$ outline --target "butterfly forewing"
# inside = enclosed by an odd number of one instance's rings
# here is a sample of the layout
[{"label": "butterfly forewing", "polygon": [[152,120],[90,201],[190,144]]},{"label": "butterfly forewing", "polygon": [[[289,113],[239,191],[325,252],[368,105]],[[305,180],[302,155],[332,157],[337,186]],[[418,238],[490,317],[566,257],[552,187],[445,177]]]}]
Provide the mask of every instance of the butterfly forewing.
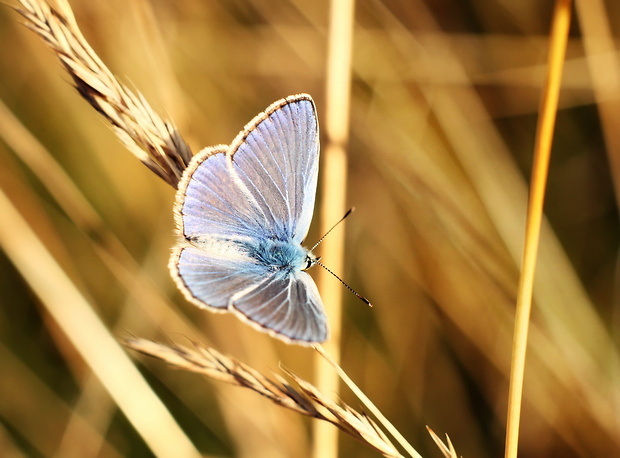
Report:
[{"label": "butterfly forewing", "polygon": [[228,170],[225,149],[221,147],[205,149],[195,156],[185,172],[179,187],[175,209],[177,225],[185,239],[191,240],[208,236],[219,236],[223,238],[236,237],[255,237],[260,230],[259,223],[260,219],[252,202],[247,199],[244,191],[237,186]]},{"label": "butterfly forewing", "polygon": [[286,99],[273,105],[263,114],[254,119],[231,145],[230,153],[232,173],[240,179],[241,185],[251,195],[250,200],[255,203],[262,218],[261,222],[269,231],[284,240],[293,240],[301,244],[309,228],[312,216],[317,185],[319,144],[318,139],[318,126],[314,104],[309,96],[297,96],[294,100]]}]

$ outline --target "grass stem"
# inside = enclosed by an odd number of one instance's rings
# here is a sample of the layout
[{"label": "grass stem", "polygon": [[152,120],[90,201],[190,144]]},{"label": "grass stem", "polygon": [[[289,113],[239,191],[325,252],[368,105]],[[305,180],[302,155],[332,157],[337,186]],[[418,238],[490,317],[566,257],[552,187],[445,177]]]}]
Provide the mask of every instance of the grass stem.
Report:
[{"label": "grass stem", "polygon": [[514,332],[512,364],[510,377],[505,458],[516,458],[517,454],[527,341],[535,271],[542,219],[544,199],[547,180],[552,141],[557,109],[561,79],[569,31],[572,0],[557,0],[554,12],[551,32],[548,70],[541,102],[540,116],[538,121],[532,177],[528,207],[522,268],[519,284]]},{"label": "grass stem", "polygon": [[374,404],[353,381],[346,373],[325,351],[320,344],[314,347],[317,351],[329,364],[334,369],[336,373],[345,383],[364,405],[378,420],[381,425],[389,432],[411,457],[416,458],[422,458],[422,456],[413,448],[399,431],[389,421]]},{"label": "grass stem", "polygon": [[[351,62],[355,0],[332,0],[331,4],[328,43],[328,55],[326,85],[326,121],[327,144],[323,156],[321,189],[322,201],[320,218],[321,224],[321,233],[325,233],[346,211],[347,168],[346,145],[348,140],[349,120]],[[333,356],[339,361],[343,288],[335,282],[327,271],[321,269],[318,274],[318,282],[330,322],[330,338],[326,345]],[[316,422],[314,428],[313,457],[318,458],[336,457],[338,453],[338,436],[336,430],[323,422]],[[344,264],[344,231],[341,229],[331,234],[323,243],[322,250],[329,254],[329,267],[336,272],[342,272]],[[332,393],[338,391],[338,378],[323,359],[317,358],[315,363],[317,385],[323,392]]]}]

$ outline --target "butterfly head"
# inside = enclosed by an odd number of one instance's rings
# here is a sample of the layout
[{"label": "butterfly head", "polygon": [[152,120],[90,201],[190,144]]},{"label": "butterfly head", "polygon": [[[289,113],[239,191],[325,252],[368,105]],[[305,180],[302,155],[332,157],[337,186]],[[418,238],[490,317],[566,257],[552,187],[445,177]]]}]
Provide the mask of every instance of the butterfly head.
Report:
[{"label": "butterfly head", "polygon": [[308,269],[318,262],[321,258],[320,256],[318,257],[314,255],[311,251],[308,251],[306,255],[305,264],[305,265],[302,269],[302,270],[306,270]]}]

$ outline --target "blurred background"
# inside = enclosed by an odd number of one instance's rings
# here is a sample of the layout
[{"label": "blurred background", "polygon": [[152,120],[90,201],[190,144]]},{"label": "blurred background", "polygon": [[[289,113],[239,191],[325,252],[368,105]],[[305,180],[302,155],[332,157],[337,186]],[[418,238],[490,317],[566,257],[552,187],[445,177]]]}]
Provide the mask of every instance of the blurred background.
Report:
[{"label": "blurred background", "polygon": [[[503,455],[510,349],[530,169],[552,10],[550,2],[524,1],[372,0],[357,3],[354,34],[347,204],[357,208],[346,224],[346,269],[338,274],[376,306],[368,308],[344,289],[342,367],[423,456],[440,456],[424,427],[450,436],[460,456],[494,457]],[[122,146],[112,131],[77,93],[56,57],[9,6],[1,6],[0,23],[0,191],[22,217],[0,213],[0,385],[0,456],[152,456],[150,451],[48,311],[48,300],[35,291],[68,288],[55,302],[65,316],[80,318],[75,292],[100,317],[114,340],[130,335],[166,341],[200,340],[267,373],[285,366],[312,381],[312,350],[284,345],[231,317],[202,312],[182,299],[167,271],[168,253],[173,243],[173,189],[154,175]],[[619,279],[618,270],[620,172],[609,165],[620,158],[618,51],[619,2],[578,2],[572,24],[551,163],[528,354],[520,445],[522,457],[599,457],[620,455]],[[329,2],[282,0],[70,1],[83,33],[110,70],[174,122],[195,153],[207,145],[230,142],[246,123],[275,100],[301,91],[313,95],[321,118],[324,113]],[[170,368],[163,363],[131,354],[149,385],[202,454],[225,457],[310,457],[310,421],[243,390]],[[37,276],[15,262],[15,257],[41,263],[46,251],[59,268]],[[376,457],[377,453],[341,434],[340,456]],[[101,356],[110,369],[120,363],[101,346]],[[357,409],[361,404],[343,387],[340,397]],[[320,235],[315,222],[308,237],[310,246]],[[328,267],[331,253],[316,250]],[[32,231],[41,245],[25,236]],[[319,194],[318,205],[331,197]]]}]

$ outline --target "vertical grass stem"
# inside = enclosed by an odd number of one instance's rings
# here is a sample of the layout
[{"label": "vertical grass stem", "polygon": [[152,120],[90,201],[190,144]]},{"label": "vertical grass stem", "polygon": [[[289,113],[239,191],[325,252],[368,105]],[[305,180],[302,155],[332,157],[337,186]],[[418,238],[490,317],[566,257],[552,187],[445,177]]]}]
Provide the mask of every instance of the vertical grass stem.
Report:
[{"label": "vertical grass stem", "polygon": [[527,341],[535,270],[541,227],[544,198],[548,172],[552,141],[557,109],[561,79],[569,31],[572,0],[556,0],[550,39],[550,50],[547,74],[541,103],[540,116],[538,122],[526,226],[523,258],[518,293],[514,332],[512,363],[510,377],[505,458],[516,458],[517,453]]},{"label": "vertical grass stem", "polygon": [[[325,233],[335,221],[339,220],[346,211],[347,168],[346,145],[348,140],[350,93],[351,55],[355,0],[332,0],[330,7],[330,20],[328,40],[328,55],[326,85],[326,111],[325,128],[327,143],[323,157],[321,189],[322,202],[320,215],[321,233]],[[330,322],[330,339],[325,345],[326,349],[338,363],[340,359],[340,338],[342,299],[343,289],[326,270],[321,269],[318,274],[318,282]],[[332,458],[337,456],[338,446],[337,430],[324,422],[315,422],[313,452],[315,458]],[[329,254],[329,267],[336,272],[342,272],[344,264],[344,230],[335,231],[323,242],[322,251]],[[317,358],[315,363],[317,387],[330,395],[338,391],[339,378],[322,358]]]}]

